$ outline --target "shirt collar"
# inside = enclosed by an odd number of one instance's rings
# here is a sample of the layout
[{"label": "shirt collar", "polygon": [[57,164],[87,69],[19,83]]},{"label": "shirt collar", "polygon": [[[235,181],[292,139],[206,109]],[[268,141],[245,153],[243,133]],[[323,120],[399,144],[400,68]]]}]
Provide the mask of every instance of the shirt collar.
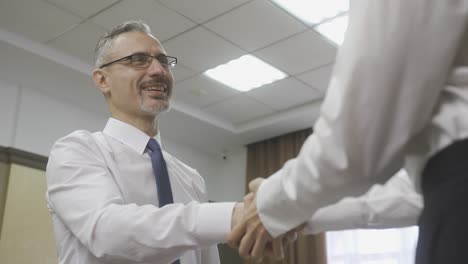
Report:
[{"label": "shirt collar", "polygon": [[[119,120],[113,118],[109,118],[103,132],[109,136],[130,147],[140,154],[143,154],[145,150],[150,137],[142,131],[135,127]],[[157,134],[154,138],[162,147],[161,142],[160,134],[159,130]]]}]

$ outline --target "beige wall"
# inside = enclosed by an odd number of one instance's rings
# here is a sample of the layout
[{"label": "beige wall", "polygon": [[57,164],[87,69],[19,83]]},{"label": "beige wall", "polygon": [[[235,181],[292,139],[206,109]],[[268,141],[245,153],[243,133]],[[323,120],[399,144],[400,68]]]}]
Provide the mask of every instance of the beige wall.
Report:
[{"label": "beige wall", "polygon": [[45,200],[46,181],[45,180],[45,172],[40,170],[30,168],[14,164],[12,164],[9,177],[8,188],[3,219],[2,232],[0,239],[0,263],[11,264],[48,264],[57,263],[52,225],[48,212]]},{"label": "beige wall", "polygon": [[3,216],[5,203],[7,191],[8,178],[9,174],[9,168],[10,168],[9,164],[4,163],[0,162],[0,237],[1,235],[1,231]]}]

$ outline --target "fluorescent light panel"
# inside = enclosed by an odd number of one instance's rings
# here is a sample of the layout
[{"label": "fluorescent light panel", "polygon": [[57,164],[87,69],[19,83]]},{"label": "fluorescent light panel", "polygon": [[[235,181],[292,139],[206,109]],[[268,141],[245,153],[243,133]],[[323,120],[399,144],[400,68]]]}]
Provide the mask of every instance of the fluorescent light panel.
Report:
[{"label": "fluorescent light panel", "polygon": [[314,26],[314,29],[337,45],[341,45],[347,28],[348,18],[347,13],[349,9],[349,0],[329,0],[325,1],[321,0],[271,0],[279,6],[291,14],[310,26]]},{"label": "fluorescent light panel", "polygon": [[349,0],[325,0],[327,1],[319,0],[271,0],[282,8],[307,24],[312,26],[320,23],[328,19],[330,19],[346,12],[349,10]]},{"label": "fluorescent light panel", "polygon": [[215,80],[240,91],[248,91],[284,78],[287,76],[285,73],[257,58],[251,55],[245,55],[204,72],[205,75]]}]

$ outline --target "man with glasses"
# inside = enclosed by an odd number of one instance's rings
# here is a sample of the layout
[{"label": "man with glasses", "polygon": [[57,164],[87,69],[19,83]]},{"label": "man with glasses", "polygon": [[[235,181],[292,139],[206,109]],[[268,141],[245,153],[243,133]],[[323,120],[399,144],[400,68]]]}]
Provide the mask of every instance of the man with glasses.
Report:
[{"label": "man with glasses", "polygon": [[47,199],[53,222],[59,262],[68,264],[81,263],[93,264],[102,263],[145,263],[218,264],[219,260],[216,244],[224,241],[242,210],[242,203],[207,203],[206,187],[202,178],[196,171],[161,149],[161,141],[158,125],[160,115],[169,109],[169,101],[173,91],[173,76],[171,70],[177,63],[177,58],[167,55],[159,41],[151,35],[149,27],[142,22],[130,21],[116,27],[102,37],[96,47],[96,68],[92,74],[94,82],[104,96],[112,116],[102,132],[76,131],[58,140],[52,148],[47,168]]}]

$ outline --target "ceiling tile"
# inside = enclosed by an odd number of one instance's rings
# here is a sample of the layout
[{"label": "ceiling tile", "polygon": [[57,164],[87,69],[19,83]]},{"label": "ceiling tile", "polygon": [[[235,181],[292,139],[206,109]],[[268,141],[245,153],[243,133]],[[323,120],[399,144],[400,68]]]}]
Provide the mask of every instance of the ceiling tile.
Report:
[{"label": "ceiling tile", "polygon": [[20,34],[36,41],[44,42],[57,36],[80,22],[80,18],[68,12],[59,9],[50,3],[34,0],[17,0],[13,1],[0,1],[0,27],[9,31]]},{"label": "ceiling tile", "polygon": [[328,87],[329,82],[330,80],[333,67],[333,65],[331,64],[302,74],[297,76],[297,77],[315,88],[316,88],[325,93]]},{"label": "ceiling tile", "polygon": [[104,34],[105,30],[99,26],[91,22],[86,22],[81,24],[57,38],[52,41],[48,44],[52,46],[68,53],[75,56],[91,65],[94,65],[94,50],[97,42],[100,36]]},{"label": "ceiling tile", "polygon": [[213,103],[218,102],[224,99],[239,93],[239,92],[209,78],[202,74],[200,74],[192,78],[177,83],[174,90],[174,98],[178,101],[180,101],[196,107],[203,107]]},{"label": "ceiling tile", "polygon": [[319,34],[312,30],[308,30],[303,33],[299,34],[273,45],[254,53],[257,56],[277,67],[292,75],[304,72],[330,63],[335,59],[336,47],[333,46]]},{"label": "ceiling tile", "polygon": [[199,23],[204,22],[245,2],[250,0],[215,0],[217,1],[209,0],[199,0],[195,1],[191,0],[158,0],[166,6],[182,14]]},{"label": "ceiling tile", "polygon": [[92,0],[82,0],[78,1],[74,0],[45,0],[71,12],[83,18],[87,18],[99,11],[118,1],[119,0],[98,0],[100,1]]},{"label": "ceiling tile", "polygon": [[189,67],[200,72],[223,63],[227,62],[244,54],[245,52],[211,32],[201,27],[197,27],[174,38],[164,43],[163,44],[167,52],[177,57],[180,62]]},{"label": "ceiling tile", "polygon": [[250,51],[260,48],[296,33],[307,29],[304,25],[270,2],[265,0],[257,0],[244,5],[209,22],[204,25],[239,46]]},{"label": "ceiling tile", "polygon": [[197,74],[195,71],[189,68],[178,62],[175,68],[171,70],[174,76],[175,82],[178,82],[193,76]]},{"label": "ceiling tile", "polygon": [[143,20],[150,26],[155,37],[162,41],[166,40],[196,25],[194,23],[182,16],[158,3],[152,0],[142,0],[136,1],[124,0],[96,16],[91,19],[94,22],[108,29],[110,29],[128,20]]},{"label": "ceiling tile", "polygon": [[287,78],[259,88],[247,92],[246,95],[251,97],[277,110],[283,110],[304,104],[319,99],[322,95],[320,92],[313,88],[308,86],[294,78]]},{"label": "ceiling tile", "polygon": [[274,110],[255,100],[250,98],[243,94],[239,95],[213,105],[204,109],[214,115],[218,116],[223,119],[235,125],[255,119],[265,115],[272,114]]}]

